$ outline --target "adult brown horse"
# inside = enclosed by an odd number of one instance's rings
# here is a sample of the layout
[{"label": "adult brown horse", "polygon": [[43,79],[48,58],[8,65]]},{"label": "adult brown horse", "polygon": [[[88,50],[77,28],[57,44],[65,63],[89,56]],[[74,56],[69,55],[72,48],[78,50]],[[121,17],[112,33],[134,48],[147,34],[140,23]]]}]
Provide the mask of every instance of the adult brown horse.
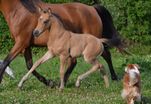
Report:
[{"label": "adult brown horse", "polygon": [[[44,3],[40,0],[0,0],[0,9],[5,18],[8,25],[11,33],[11,37],[15,40],[15,44],[5,59],[4,58],[3,64],[0,65],[0,83],[5,69],[10,63],[20,52],[24,52],[24,56],[26,61],[27,68],[29,69],[31,68],[33,64],[31,50],[31,46],[46,46],[46,45],[48,38],[47,34],[45,33],[38,38],[36,38],[32,37],[32,32],[36,25],[39,14],[38,10],[35,8],[38,6],[42,6],[40,7],[45,8],[50,7],[53,11],[54,12],[60,16],[65,25],[66,29],[70,30],[76,33],[89,33],[99,38],[104,37],[104,38],[117,39],[117,48],[120,49],[121,45],[120,39],[118,38],[118,34],[113,24],[112,18],[108,11],[104,7],[97,5],[93,7],[94,6],[88,6],[84,4],[77,3],[57,4],[48,4]],[[113,80],[117,80],[117,77],[114,71],[112,64],[110,52],[109,53],[108,48],[105,48],[105,50],[102,56],[106,61],[108,63],[111,74]],[[68,69],[65,75],[65,83],[76,64],[76,59],[70,59],[68,65]],[[46,80],[45,78],[35,71],[32,73],[42,82],[47,85],[51,85],[52,84],[50,80]]]}]

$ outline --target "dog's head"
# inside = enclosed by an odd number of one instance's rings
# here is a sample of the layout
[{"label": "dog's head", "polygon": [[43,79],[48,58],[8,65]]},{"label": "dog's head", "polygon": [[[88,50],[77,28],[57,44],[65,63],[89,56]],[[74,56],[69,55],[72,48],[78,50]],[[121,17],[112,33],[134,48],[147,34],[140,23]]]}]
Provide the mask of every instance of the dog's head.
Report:
[{"label": "dog's head", "polygon": [[125,69],[125,72],[128,73],[131,71],[133,71],[139,74],[140,74],[139,70],[140,68],[138,64],[128,64]]}]

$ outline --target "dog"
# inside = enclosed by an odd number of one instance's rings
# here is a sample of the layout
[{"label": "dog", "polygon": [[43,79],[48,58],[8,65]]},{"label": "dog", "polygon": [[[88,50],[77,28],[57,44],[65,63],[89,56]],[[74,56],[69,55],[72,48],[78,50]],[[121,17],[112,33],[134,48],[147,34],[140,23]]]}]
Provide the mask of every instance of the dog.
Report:
[{"label": "dog", "polygon": [[[5,71],[5,73],[7,73],[10,77],[14,79],[15,77],[12,70],[8,65]],[[4,61],[0,60],[0,64],[2,64],[2,62]]]},{"label": "dog", "polygon": [[126,66],[125,71],[124,77],[123,80],[123,88],[122,93],[121,95],[123,99],[128,103],[126,104],[133,104],[136,102],[134,101],[141,102],[141,79],[139,69],[140,69],[139,65],[135,64],[130,64]]}]

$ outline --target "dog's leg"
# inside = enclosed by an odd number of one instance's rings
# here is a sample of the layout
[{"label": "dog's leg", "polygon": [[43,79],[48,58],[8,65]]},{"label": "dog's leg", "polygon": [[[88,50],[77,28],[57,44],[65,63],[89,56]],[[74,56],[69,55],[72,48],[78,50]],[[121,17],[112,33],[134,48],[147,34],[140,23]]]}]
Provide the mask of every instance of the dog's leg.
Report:
[{"label": "dog's leg", "polygon": [[130,102],[130,104],[134,104],[134,99],[131,99]]}]

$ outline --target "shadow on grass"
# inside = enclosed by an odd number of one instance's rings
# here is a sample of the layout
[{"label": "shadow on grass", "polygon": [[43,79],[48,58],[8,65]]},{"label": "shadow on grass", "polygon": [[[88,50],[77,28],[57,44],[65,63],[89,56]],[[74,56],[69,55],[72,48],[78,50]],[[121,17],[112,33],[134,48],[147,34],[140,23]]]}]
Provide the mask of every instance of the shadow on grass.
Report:
[{"label": "shadow on grass", "polygon": [[147,97],[143,96],[142,99],[141,104],[151,104],[151,97]]}]

